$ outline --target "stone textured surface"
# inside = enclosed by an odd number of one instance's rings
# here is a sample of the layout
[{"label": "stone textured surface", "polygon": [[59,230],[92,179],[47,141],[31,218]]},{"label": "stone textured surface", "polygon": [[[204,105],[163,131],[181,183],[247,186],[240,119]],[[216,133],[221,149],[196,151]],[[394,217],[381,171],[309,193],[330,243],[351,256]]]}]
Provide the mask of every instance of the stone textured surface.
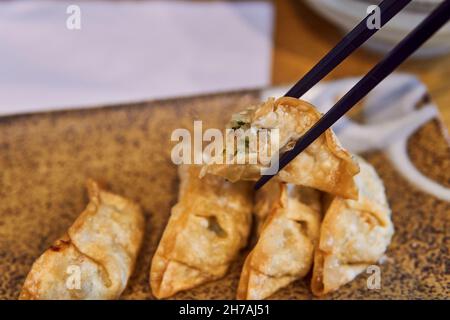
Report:
[{"label": "stone textured surface", "polygon": [[[89,177],[105,182],[111,190],[139,202],[145,213],[147,221],[146,235],[134,274],[122,298],[127,299],[152,299],[148,279],[150,261],[169,215],[171,206],[176,202],[178,184],[175,167],[170,160],[171,141],[170,136],[173,129],[182,127],[191,128],[194,119],[202,119],[206,126],[221,126],[232,112],[257,99],[256,91],[191,98],[80,111],[72,111],[0,118],[0,299],[17,299],[22,283],[34,260],[68,228],[87,203],[84,181]],[[325,298],[376,299],[422,298],[429,299],[450,297],[448,266],[449,256],[448,218],[450,213],[450,205],[418,190],[400,177],[381,153],[364,155],[374,165],[385,182],[390,203],[392,207],[396,233],[387,254],[386,262],[382,267],[382,289],[369,291],[366,287],[367,274],[360,275],[356,280]],[[450,151],[436,123],[430,122],[416,133],[409,143],[409,151],[419,169],[447,186],[450,180]],[[233,299],[245,253],[243,252],[240,259],[233,264],[229,273],[225,278],[176,295],[174,299]],[[298,281],[274,295],[273,299],[312,299],[307,280]]]}]

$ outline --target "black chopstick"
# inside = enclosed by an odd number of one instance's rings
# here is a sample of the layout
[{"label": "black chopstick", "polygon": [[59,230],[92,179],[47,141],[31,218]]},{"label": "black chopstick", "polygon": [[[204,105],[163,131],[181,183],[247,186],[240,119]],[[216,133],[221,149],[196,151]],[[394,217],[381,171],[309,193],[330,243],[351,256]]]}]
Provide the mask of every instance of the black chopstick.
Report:
[{"label": "black chopstick", "polygon": [[[411,32],[384,58],[371,70],[346,94],[309,130],[297,141],[293,149],[286,153],[280,158],[278,172],[282,169],[293,159],[329,128],[349,110],[401,64],[437,31],[450,19],[450,0],[445,0],[421,23]],[[256,182],[255,189],[258,190],[274,176],[272,175],[264,175]]]},{"label": "black chopstick", "polygon": [[[284,95],[286,96],[300,98],[304,94],[328,74],[347,57],[364,43],[374,34],[379,30],[376,28],[368,29],[368,20],[372,17],[369,15],[364,19],[351,31],[327,54],[305,75]],[[380,11],[380,27],[384,26],[389,21],[408,4],[412,1],[410,0],[385,0],[379,5]]]}]

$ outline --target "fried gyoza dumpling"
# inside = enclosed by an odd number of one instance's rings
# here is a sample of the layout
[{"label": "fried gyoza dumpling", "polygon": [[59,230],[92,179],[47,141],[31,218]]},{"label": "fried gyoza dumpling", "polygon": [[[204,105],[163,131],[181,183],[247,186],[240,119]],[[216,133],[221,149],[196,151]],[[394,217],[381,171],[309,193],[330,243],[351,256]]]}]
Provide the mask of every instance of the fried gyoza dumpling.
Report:
[{"label": "fried gyoza dumpling", "polygon": [[89,193],[90,201],[88,205],[63,237],[58,240],[36,260],[27,276],[20,295],[19,299],[117,299],[123,291],[133,270],[144,233],[144,217],[138,205],[120,196],[101,190],[97,183],[90,180],[87,184]]},{"label": "fried gyoza dumpling", "polygon": [[[281,154],[293,148],[297,140],[320,119],[321,115],[310,103],[294,98],[284,97],[277,100],[270,99],[257,107],[251,107],[240,113],[234,115],[228,127],[235,129],[235,131],[230,131],[227,135],[234,135],[236,139],[245,138],[247,143],[245,151],[235,146],[231,153],[226,149],[212,159],[206,167],[202,170],[202,174],[209,173],[224,177],[233,182],[240,180],[258,180],[261,174],[261,169],[269,166],[261,162],[261,154],[267,155],[279,153]],[[359,171],[358,165],[347,151],[341,147],[334,133],[329,129],[291,162],[276,176],[280,181],[310,187],[347,198],[357,199],[357,190],[353,178]],[[279,150],[273,150],[270,154],[271,147],[269,143],[265,144],[253,143],[249,145],[248,141],[258,141],[258,139],[248,139],[248,135],[255,136],[264,129],[279,129]],[[259,154],[255,164],[250,164],[250,156],[244,164],[237,162],[239,155],[243,152],[249,154]],[[227,159],[227,155],[235,155],[231,159]]]},{"label": "fried gyoza dumpling", "polygon": [[178,202],[172,209],[171,215],[156,252],[153,258],[150,273],[150,282],[153,294],[158,298],[164,298],[173,295],[179,291],[195,287],[203,283],[223,277],[231,263],[237,256],[241,248],[246,245],[251,225],[252,199],[252,187],[250,183],[246,182],[231,183],[220,177],[214,176],[207,176],[203,179],[198,178],[200,169],[195,166],[184,165],[179,167],[180,185],[179,198]]},{"label": "fried gyoza dumpling", "polygon": [[319,234],[321,215],[320,193],[314,189],[277,182],[269,182],[256,198],[257,202],[255,206],[257,219],[265,220],[259,230],[259,238],[255,246],[246,258],[240,279],[237,296],[238,299],[265,299],[281,288],[286,286],[290,283],[305,276],[312,267],[315,246],[318,240]]},{"label": "fried gyoza dumpling", "polygon": [[327,210],[321,227],[319,244],[315,254],[312,282],[312,290],[314,294],[319,296],[338,289],[341,286],[349,282],[370,265],[375,264],[384,254],[391,240],[394,231],[391,219],[391,212],[387,201],[383,184],[373,167],[358,157],[361,172],[355,178],[359,191],[359,201],[347,200],[337,197],[332,199]]}]

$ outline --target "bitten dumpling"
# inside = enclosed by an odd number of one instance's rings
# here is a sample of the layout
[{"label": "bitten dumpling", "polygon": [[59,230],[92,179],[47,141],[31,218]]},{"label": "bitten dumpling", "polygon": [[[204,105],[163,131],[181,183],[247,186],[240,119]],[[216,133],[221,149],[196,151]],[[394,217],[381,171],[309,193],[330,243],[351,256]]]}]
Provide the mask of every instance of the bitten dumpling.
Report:
[{"label": "bitten dumpling", "polygon": [[359,189],[359,201],[346,200],[336,196],[329,204],[321,228],[319,244],[316,250],[311,286],[314,294],[320,296],[336,290],[353,279],[370,265],[376,264],[384,254],[391,240],[394,230],[391,220],[391,212],[387,201],[383,184],[373,167],[358,157],[361,172],[354,178]]},{"label": "bitten dumpling", "polygon": [[200,169],[196,166],[190,165],[179,166],[180,186],[178,203],[173,207],[169,220],[152,261],[150,273],[150,284],[154,295],[158,298],[164,298],[169,297],[180,291],[195,287],[203,283],[223,277],[239,252],[247,243],[251,225],[252,201],[252,187],[250,183],[246,182],[231,183],[220,177],[214,176],[206,176],[203,180],[198,177]]},{"label": "bitten dumpling", "polygon": [[[235,129],[227,134],[234,135],[238,141],[242,138],[246,139],[246,147],[244,153],[249,154],[258,154],[255,164],[251,164],[251,157],[243,164],[239,164],[237,160],[243,149],[236,148],[230,153],[225,146],[224,151],[211,159],[202,171],[202,174],[209,173],[221,176],[233,182],[240,180],[258,180],[261,174],[261,170],[269,166],[262,163],[260,155],[270,155],[270,144],[250,143],[248,141],[258,141],[258,138],[254,139],[247,138],[248,135],[253,137],[265,129],[279,129],[279,151],[280,155],[293,148],[297,140],[320,119],[321,115],[310,103],[294,98],[284,97],[276,100],[272,98],[257,107],[251,107],[240,113],[234,115],[228,127]],[[284,182],[313,188],[346,198],[357,199],[357,188],[352,178],[359,172],[358,164],[346,150],[342,148],[332,130],[328,129],[324,134],[317,139],[303,152],[299,155],[287,166],[277,174],[277,179]],[[226,159],[230,154],[235,156],[230,159]],[[222,164],[217,163],[222,160]]]},{"label": "bitten dumpling", "polygon": [[269,182],[257,195],[255,208],[257,219],[264,220],[259,230],[259,238],[255,246],[247,257],[242,271],[238,289],[237,298],[254,300],[267,298],[278,290],[294,281],[303,277],[310,271],[313,261],[314,251],[319,235],[321,216],[321,210],[320,193],[316,190],[310,188],[291,185],[278,182]]},{"label": "bitten dumpling", "polygon": [[90,200],[89,204],[66,233],[35,261],[26,279],[21,292],[19,299],[43,299],[48,300],[65,299],[117,299],[124,290],[133,269],[143,237],[144,229],[144,217],[138,205],[120,196],[101,190],[97,183],[89,179],[87,184]]}]

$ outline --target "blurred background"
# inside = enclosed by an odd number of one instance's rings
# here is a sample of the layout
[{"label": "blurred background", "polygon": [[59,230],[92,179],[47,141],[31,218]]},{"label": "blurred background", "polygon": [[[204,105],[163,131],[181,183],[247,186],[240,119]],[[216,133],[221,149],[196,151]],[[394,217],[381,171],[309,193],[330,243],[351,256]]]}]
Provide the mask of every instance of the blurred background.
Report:
[{"label": "blurred background", "polygon": [[[135,101],[291,84],[297,80],[337,43],[342,36],[364,17],[368,6],[380,2],[373,0],[285,0],[263,1],[87,1],[12,0],[0,2],[0,115],[69,108],[78,108]],[[432,10],[440,0],[415,0],[406,10],[392,21],[363,48],[359,50],[328,76],[327,80],[363,75],[394,45]],[[450,127],[450,27],[448,23],[414,58],[401,67],[400,71],[414,74],[426,84],[433,99],[439,108],[446,126]],[[76,24],[77,17],[81,23],[78,30]]]},{"label": "blurred background", "polygon": [[[276,13],[272,81],[276,84],[294,82],[302,74],[306,72],[316,63],[317,59],[329,51],[342,36],[344,30],[349,30],[364,14],[368,4],[376,4],[381,1],[357,0],[328,0],[292,1],[278,0],[274,2]],[[350,76],[359,76],[365,74],[375,64],[379,61],[383,53],[405,35],[422,20],[424,16],[441,0],[414,1],[398,16],[388,23],[366,47],[358,50],[338,67],[327,79],[335,79]],[[447,52],[450,45],[450,25],[448,24],[436,36],[427,43],[427,47],[414,58],[407,61],[398,71],[407,72],[415,75],[426,84],[433,99],[438,106],[447,128],[450,128],[450,57]]]},{"label": "blurred background", "polygon": [[[366,13],[367,6],[382,2],[373,0],[274,0],[275,13],[274,40],[271,78],[272,84],[282,84],[295,82],[298,78],[316,64],[317,60],[328,52]],[[367,73],[383,56],[391,48],[396,44],[442,1],[438,0],[413,0],[410,4],[379,31],[361,48],[357,50],[331,73],[324,80],[335,80],[348,77],[358,77]],[[417,52],[415,56],[406,61],[396,72],[412,74],[425,84],[431,97],[438,109],[447,132],[450,130],[450,24],[448,23]],[[449,158],[448,148],[435,136],[425,134],[425,140],[430,141],[430,148],[418,157],[423,159],[428,155],[434,154],[435,158],[427,163],[426,168],[436,167],[436,163],[446,163]],[[408,104],[402,105],[395,103],[395,93],[390,101],[381,97],[396,85],[386,79],[385,85],[380,84],[371,94],[379,98],[376,102],[385,104],[377,106],[389,112],[397,112]],[[418,174],[412,178],[412,172],[417,172],[414,167],[418,167],[417,162],[412,166],[407,166],[403,150],[399,152],[392,152],[389,157],[392,164],[397,161],[396,169],[416,185],[426,185],[418,182]],[[367,145],[370,137],[379,137],[388,127],[389,119],[405,119],[412,114],[408,111],[396,118],[388,116],[379,121],[387,127],[379,127],[368,135],[361,135],[361,145]],[[349,141],[357,137],[359,133],[349,131],[348,140],[342,144],[353,147]],[[438,144],[443,145],[442,162],[435,157]],[[387,139],[396,143],[398,132]],[[417,140],[411,138],[409,146],[419,144]],[[338,133],[340,141],[344,141],[342,133]],[[448,133],[445,141],[450,144]],[[358,106],[349,112],[357,111]],[[447,168],[439,171],[447,172]],[[440,181],[444,186],[449,185]],[[427,186],[423,189],[431,190]],[[405,132],[409,130],[399,130]]]}]

